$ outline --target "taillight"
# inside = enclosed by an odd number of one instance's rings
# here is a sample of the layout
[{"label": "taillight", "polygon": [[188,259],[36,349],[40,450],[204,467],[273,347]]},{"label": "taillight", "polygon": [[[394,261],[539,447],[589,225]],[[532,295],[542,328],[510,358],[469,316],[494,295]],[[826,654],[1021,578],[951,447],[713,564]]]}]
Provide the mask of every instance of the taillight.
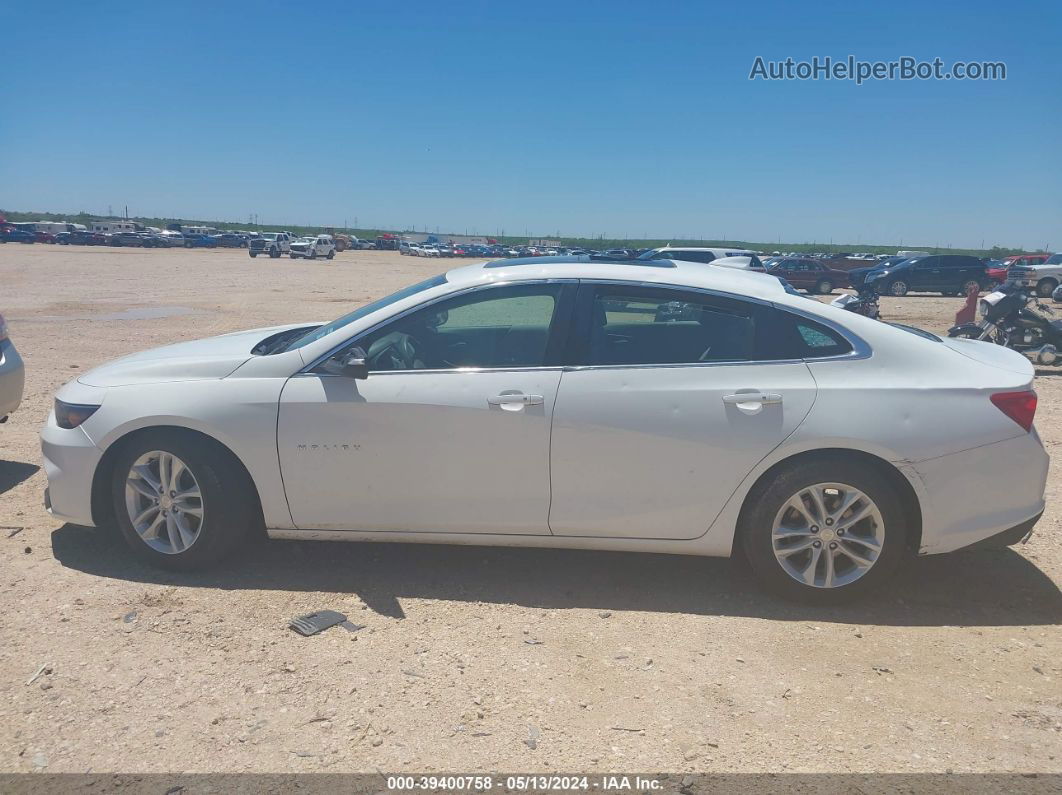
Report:
[{"label": "taillight", "polygon": [[1037,406],[1037,396],[1034,391],[995,393],[990,398],[992,403],[1011,419],[1027,431],[1031,431]]}]

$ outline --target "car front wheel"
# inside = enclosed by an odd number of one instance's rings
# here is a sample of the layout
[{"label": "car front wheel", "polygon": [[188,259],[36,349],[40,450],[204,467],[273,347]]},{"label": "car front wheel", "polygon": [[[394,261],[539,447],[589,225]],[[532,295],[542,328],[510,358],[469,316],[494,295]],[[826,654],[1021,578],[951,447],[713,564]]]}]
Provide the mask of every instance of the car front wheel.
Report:
[{"label": "car front wheel", "polygon": [[816,286],[816,289],[819,294],[827,295],[833,293],[834,286],[831,280],[827,279],[821,279]]},{"label": "car front wheel", "polygon": [[126,541],[137,555],[154,565],[169,569],[186,570],[206,567],[221,561],[246,535],[252,514],[248,485],[237,466],[207,442],[177,433],[157,432],[140,436],[120,451],[116,460],[112,481],[113,506],[119,527]]},{"label": "car front wheel", "polygon": [[889,286],[889,293],[893,296],[900,297],[904,296],[908,293],[909,287],[907,283],[901,280],[896,280]]},{"label": "car front wheel", "polygon": [[892,576],[900,562],[907,542],[907,524],[901,501],[894,488],[876,469],[859,461],[825,459],[786,469],[750,495],[740,530],[743,548],[755,573],[769,590],[786,598],[822,604],[841,604],[860,597]]}]

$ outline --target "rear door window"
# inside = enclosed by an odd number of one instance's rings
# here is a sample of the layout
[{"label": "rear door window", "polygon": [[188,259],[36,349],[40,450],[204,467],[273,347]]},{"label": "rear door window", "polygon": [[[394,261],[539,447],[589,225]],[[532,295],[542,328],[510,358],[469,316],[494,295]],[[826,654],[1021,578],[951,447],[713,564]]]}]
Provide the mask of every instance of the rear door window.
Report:
[{"label": "rear door window", "polygon": [[653,288],[597,286],[583,288],[580,297],[580,319],[585,333],[576,333],[576,364],[595,365],[664,365],[751,361],[756,358],[756,307],[750,303],[683,291]]}]

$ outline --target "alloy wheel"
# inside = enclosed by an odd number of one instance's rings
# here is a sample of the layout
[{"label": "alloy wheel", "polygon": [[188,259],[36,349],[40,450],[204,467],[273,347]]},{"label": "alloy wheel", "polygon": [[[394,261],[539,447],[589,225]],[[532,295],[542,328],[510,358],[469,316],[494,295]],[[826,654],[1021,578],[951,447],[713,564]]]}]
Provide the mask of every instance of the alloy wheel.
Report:
[{"label": "alloy wheel", "polygon": [[176,554],[186,551],[198,539],[204,520],[204,507],[200,487],[193,473],[181,459],[167,451],[151,451],[143,454],[134,462],[126,477],[125,500],[128,516],[137,535],[152,549],[165,554]]},{"label": "alloy wheel", "polygon": [[790,577],[805,585],[818,588],[835,588],[849,585],[862,577],[872,568],[879,557],[884,543],[885,527],[880,509],[863,491],[842,483],[820,483],[802,489],[785,502],[775,517],[772,529],[772,545],[777,562]]}]

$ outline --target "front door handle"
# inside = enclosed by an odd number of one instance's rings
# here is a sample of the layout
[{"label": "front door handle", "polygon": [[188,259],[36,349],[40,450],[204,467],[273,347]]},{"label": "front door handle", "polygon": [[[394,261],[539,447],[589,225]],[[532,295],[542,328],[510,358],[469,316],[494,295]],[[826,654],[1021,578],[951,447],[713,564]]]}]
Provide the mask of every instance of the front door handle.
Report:
[{"label": "front door handle", "polygon": [[748,406],[754,406],[758,408],[764,405],[773,404],[778,404],[782,402],[782,395],[775,393],[746,392],[742,393],[728,394],[722,396],[723,403],[734,404],[741,408]]},{"label": "front door handle", "polygon": [[487,404],[504,407],[514,407],[530,405],[538,405],[544,403],[544,397],[540,395],[516,393],[502,394],[487,398]]}]

